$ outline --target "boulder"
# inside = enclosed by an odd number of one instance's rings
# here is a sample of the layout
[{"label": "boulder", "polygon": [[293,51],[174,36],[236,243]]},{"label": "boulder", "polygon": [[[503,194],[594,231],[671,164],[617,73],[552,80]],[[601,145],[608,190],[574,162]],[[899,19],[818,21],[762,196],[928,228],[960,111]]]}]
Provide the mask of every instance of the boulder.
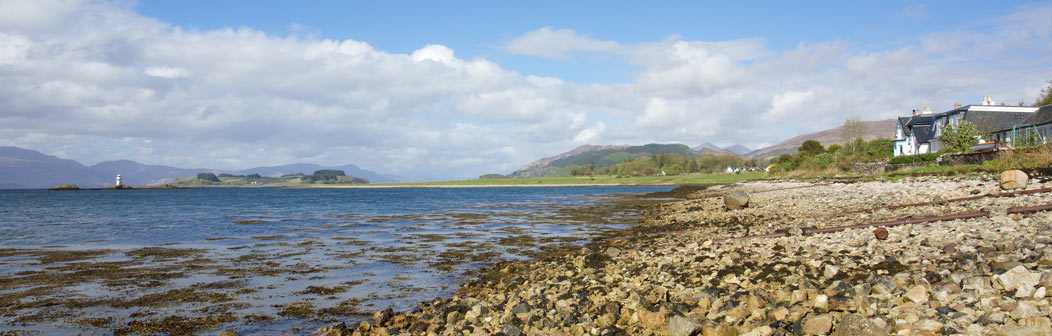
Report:
[{"label": "boulder", "polygon": [[917,285],[909,290],[906,294],[906,298],[915,303],[923,303],[928,301],[929,297],[927,288],[923,285]]},{"label": "boulder", "polygon": [[1028,182],[1028,178],[1027,174],[1022,171],[1018,170],[1008,170],[1001,173],[1000,177],[1000,181],[999,186],[1004,190],[1025,189]]},{"label": "boulder", "polygon": [[666,318],[666,313],[662,311],[652,311],[648,309],[644,308],[643,309],[639,309],[636,313],[638,319],[641,325],[647,328],[653,329],[657,329],[664,325]]},{"label": "boulder", "polygon": [[1040,278],[1040,274],[1030,272],[1025,266],[1020,265],[1011,269],[1000,275],[995,276],[996,280],[1002,285],[1005,291],[1016,289],[1032,293],[1035,287],[1039,282]]},{"label": "boulder", "polygon": [[392,308],[386,308],[386,309],[378,311],[373,314],[374,323],[379,326],[385,323],[391,319],[394,315]]},{"label": "boulder", "polygon": [[877,326],[873,322],[859,314],[846,314],[837,326],[833,336],[887,336],[888,334],[885,330]]},{"label": "boulder", "polygon": [[817,335],[824,335],[828,334],[832,327],[833,317],[827,313],[815,316],[809,317],[804,320],[801,330],[802,334]]},{"label": "boulder", "polygon": [[63,185],[58,185],[49,189],[50,190],[79,190],[81,189],[77,186],[72,184],[61,184]]},{"label": "boulder", "polygon": [[748,206],[750,199],[749,194],[740,191],[736,191],[724,196],[724,203],[727,209],[731,210],[735,210],[743,208]]},{"label": "boulder", "polygon": [[1047,336],[1046,332],[1040,329],[1032,327],[1020,327],[1008,327],[1001,329],[991,335],[996,336],[1034,336],[1043,335]]},{"label": "boulder", "polygon": [[[350,335],[351,333],[344,322],[340,322],[338,323],[321,327],[311,334],[311,336],[335,336]],[[224,331],[216,336],[236,336],[239,335],[231,331]]]},{"label": "boulder", "polygon": [[695,320],[678,315],[671,317],[669,324],[668,336],[689,336],[694,335],[697,331],[701,329],[702,325]]}]

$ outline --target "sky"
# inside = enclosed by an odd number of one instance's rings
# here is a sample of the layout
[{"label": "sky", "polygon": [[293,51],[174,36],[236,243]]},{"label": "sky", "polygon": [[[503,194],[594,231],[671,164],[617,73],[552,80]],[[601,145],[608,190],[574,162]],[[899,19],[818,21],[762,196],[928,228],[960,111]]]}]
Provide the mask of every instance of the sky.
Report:
[{"label": "sky", "polygon": [[302,162],[333,166],[347,164],[415,180],[466,179],[489,173],[510,173],[525,164],[584,145],[667,143],[741,145],[754,149],[774,144],[796,135],[835,127],[852,117],[882,121],[927,106],[941,112],[957,104],[979,104],[984,94],[1011,105],[1034,102],[1052,74],[1052,2],[910,1],[721,2],[511,1],[160,1],[0,1],[0,145],[18,146],[89,164],[119,159],[189,168],[237,169]]}]

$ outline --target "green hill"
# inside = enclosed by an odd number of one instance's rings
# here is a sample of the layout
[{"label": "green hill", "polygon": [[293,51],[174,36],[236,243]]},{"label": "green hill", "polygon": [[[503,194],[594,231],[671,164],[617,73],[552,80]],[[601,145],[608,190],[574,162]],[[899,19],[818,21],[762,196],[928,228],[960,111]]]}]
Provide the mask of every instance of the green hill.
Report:
[{"label": "green hill", "polygon": [[691,158],[695,158],[701,156],[696,152],[692,151],[688,146],[680,144],[648,144],[641,146],[583,146],[569,152],[550,158],[542,159],[525,166],[512,174],[511,177],[519,178],[530,177],[557,176],[569,176],[574,168],[589,167],[596,169],[606,168],[634,160],[638,158],[664,154],[676,154]]}]

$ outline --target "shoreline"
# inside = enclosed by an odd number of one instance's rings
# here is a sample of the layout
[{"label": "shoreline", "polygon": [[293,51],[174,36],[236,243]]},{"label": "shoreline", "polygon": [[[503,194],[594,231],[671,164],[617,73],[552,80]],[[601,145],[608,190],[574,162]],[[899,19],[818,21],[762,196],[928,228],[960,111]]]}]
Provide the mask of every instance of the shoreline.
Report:
[{"label": "shoreline", "polygon": [[542,187],[636,187],[659,186],[678,186],[674,184],[491,184],[469,185],[446,184],[442,185],[416,184],[408,185],[333,185],[329,186],[325,185],[296,187],[289,187],[287,188],[306,189],[372,189],[395,188],[519,188]]},{"label": "shoreline", "polygon": [[[112,243],[82,247],[61,243],[6,248],[0,253],[3,262],[12,261],[12,273],[0,276],[9,282],[0,288],[15,290],[0,296],[0,307],[15,313],[6,317],[25,323],[23,332],[40,331],[44,323],[61,317],[71,324],[60,324],[64,331],[113,332],[164,330],[175,332],[205,332],[228,328],[250,334],[286,329],[298,333],[313,330],[332,320],[362,321],[379,308],[410,309],[420,301],[436,296],[447,297],[494,262],[555,254],[603,237],[644,217],[637,205],[663,201],[644,196],[671,188],[628,187],[623,189],[506,192],[499,190],[437,193],[454,197],[464,206],[444,207],[398,215],[399,211],[367,213],[326,209],[314,211],[272,209],[266,212],[223,210],[216,213],[229,215],[210,219],[225,226],[271,225],[308,217],[317,224],[275,230],[241,235],[223,231],[208,233],[196,240],[177,239],[118,246]],[[368,235],[353,235],[350,230],[374,232],[363,224],[388,228],[399,240],[371,245]],[[70,285],[104,282],[98,294],[62,295]],[[153,310],[152,315],[130,315],[120,312],[98,312],[109,307]],[[596,194],[585,201],[574,197],[546,203],[551,194]],[[404,191],[400,195],[421,195],[428,200],[436,193]],[[192,284],[180,279],[204,277],[204,282]],[[394,229],[408,221],[413,232]],[[168,309],[180,304],[188,305],[186,310]],[[38,310],[42,306],[58,307],[46,312]],[[267,285],[273,281],[284,284],[275,288]],[[115,286],[131,280],[130,287]],[[234,204],[232,210],[250,204]],[[271,301],[262,306],[259,300]],[[416,297],[416,293],[433,293]]]},{"label": "shoreline", "polygon": [[[492,264],[451,297],[424,304],[410,312],[377,311],[370,322],[321,328],[336,335],[417,333],[530,335],[637,334],[645,335],[746,334],[750,335],[893,333],[1007,334],[1051,332],[1047,293],[1052,285],[1052,212],[1007,216],[995,209],[1052,203],[1052,193],[948,202],[963,196],[999,194],[996,181],[941,178],[919,178],[900,181],[819,184],[810,182],[766,181],[720,186],[694,191],[689,198],[656,206],[644,222],[576,249],[525,261]],[[977,208],[994,209],[985,217],[889,227],[887,240],[876,239],[870,230],[853,230],[801,237],[796,229],[873,222],[887,219],[962,212]],[[722,196],[732,191],[748,191],[756,204],[742,210],[723,210]],[[790,232],[787,237],[715,243],[713,239]],[[934,200],[931,205],[903,208],[892,206]],[[1013,275],[1035,280],[1036,284],[1017,285]],[[1033,182],[1030,189],[1052,186]]]}]

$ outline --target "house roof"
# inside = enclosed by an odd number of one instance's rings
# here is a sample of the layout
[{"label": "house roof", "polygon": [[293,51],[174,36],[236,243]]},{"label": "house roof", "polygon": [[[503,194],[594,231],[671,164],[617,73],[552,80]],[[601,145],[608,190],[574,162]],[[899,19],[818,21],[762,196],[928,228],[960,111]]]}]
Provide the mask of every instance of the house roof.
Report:
[{"label": "house roof", "polygon": [[907,124],[908,127],[912,127],[916,125],[931,125],[933,120],[934,119],[932,115],[919,115],[911,117]]},{"label": "house roof", "polygon": [[1052,105],[1046,105],[1041,107],[1027,119],[1022,123],[1029,125],[1039,125],[1046,124],[1052,122]]},{"label": "house roof", "polygon": [[929,127],[917,127],[913,129],[913,133],[917,143],[927,143],[933,138],[934,134],[933,130]]},{"label": "house roof", "polygon": [[898,117],[899,126],[900,126],[903,131],[904,135],[904,136],[908,137],[910,135],[910,131],[909,122],[912,117]]},{"label": "house roof", "polygon": [[1004,130],[1011,129],[1015,126],[1025,123],[1026,120],[1034,114],[1033,112],[999,112],[977,111],[968,111],[964,116],[963,120],[968,121],[976,125],[979,130],[985,133],[994,132]]}]

